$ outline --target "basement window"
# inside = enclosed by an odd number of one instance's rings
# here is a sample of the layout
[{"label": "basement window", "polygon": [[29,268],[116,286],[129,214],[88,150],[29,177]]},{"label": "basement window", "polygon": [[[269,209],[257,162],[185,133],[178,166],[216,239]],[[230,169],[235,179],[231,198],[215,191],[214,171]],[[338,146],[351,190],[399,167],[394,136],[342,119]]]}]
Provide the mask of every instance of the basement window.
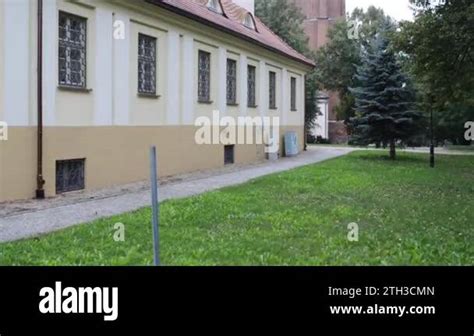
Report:
[{"label": "basement window", "polygon": [[230,165],[235,163],[235,146],[233,145],[226,145],[228,146],[224,146],[224,164],[226,165]]},{"label": "basement window", "polygon": [[72,160],[66,160],[56,161],[56,193],[59,194],[72,191],[83,190],[85,187],[85,159],[74,159]]}]

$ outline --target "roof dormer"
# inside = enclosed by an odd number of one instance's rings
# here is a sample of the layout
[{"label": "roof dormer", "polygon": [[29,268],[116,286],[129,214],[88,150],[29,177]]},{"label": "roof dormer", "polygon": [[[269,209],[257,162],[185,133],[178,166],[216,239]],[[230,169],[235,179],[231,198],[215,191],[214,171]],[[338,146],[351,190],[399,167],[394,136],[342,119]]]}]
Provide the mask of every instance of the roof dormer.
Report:
[{"label": "roof dormer", "polygon": [[221,15],[224,15],[224,13],[220,0],[209,0],[207,4],[207,8],[212,11],[217,13]]},{"label": "roof dormer", "polygon": [[256,26],[255,20],[253,16],[250,12],[249,12],[244,15],[244,16],[242,24],[246,27],[255,31],[257,31]]}]

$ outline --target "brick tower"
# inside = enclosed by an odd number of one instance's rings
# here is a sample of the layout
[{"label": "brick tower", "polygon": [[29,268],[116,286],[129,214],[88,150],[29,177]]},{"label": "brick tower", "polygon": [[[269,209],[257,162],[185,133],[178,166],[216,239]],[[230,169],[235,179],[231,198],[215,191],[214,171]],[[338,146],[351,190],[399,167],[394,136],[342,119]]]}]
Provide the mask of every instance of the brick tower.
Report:
[{"label": "brick tower", "polygon": [[[312,49],[316,50],[328,42],[327,34],[330,27],[336,20],[345,16],[346,7],[345,0],[287,0],[296,4],[302,11],[306,17],[305,26],[305,30],[309,38],[309,44]],[[347,137],[346,129],[343,122],[337,120],[335,109],[338,103],[338,97],[337,93],[331,92],[323,92],[320,98],[320,109],[324,116],[318,117],[318,127],[313,133],[327,139],[334,143],[347,142]]]}]

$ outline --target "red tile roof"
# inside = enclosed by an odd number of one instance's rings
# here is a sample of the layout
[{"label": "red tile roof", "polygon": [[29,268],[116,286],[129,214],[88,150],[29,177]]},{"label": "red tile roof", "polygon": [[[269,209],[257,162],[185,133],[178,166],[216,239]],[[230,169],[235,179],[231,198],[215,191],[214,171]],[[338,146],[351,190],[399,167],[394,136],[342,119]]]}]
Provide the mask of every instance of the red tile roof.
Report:
[{"label": "red tile roof", "polygon": [[273,32],[257,18],[255,16],[256,31],[248,28],[242,24],[243,19],[247,12],[245,9],[233,3],[232,0],[220,0],[224,11],[225,16],[207,9],[207,0],[146,0],[156,5],[205,24],[247,40],[257,44],[265,48],[310,66],[315,66],[314,62],[292,48]]}]

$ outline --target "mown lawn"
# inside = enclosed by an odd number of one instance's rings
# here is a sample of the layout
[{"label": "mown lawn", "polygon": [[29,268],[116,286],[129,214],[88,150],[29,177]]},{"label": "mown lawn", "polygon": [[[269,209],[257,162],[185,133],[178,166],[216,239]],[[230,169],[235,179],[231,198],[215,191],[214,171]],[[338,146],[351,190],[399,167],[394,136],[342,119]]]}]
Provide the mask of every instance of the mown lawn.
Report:
[{"label": "mown lawn", "polygon": [[[167,265],[474,265],[474,157],[439,156],[437,169],[429,169],[427,155],[402,153],[397,162],[391,162],[380,152],[358,152],[345,157],[258,179],[243,185],[229,188],[186,199],[165,202],[161,208],[161,234],[162,262]],[[0,265],[150,265],[152,261],[151,209],[143,209],[136,212],[101,220],[36,239],[0,245]],[[113,241],[114,225],[117,221],[126,225],[125,243]],[[348,223],[359,223],[359,242],[348,242]]]}]

